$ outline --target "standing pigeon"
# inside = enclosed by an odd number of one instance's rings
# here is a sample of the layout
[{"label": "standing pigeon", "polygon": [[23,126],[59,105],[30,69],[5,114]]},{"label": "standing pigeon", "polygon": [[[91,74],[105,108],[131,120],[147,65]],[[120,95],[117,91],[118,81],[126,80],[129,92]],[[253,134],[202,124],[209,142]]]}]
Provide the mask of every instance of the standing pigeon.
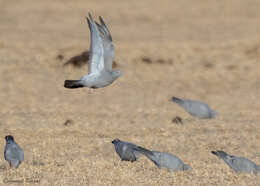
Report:
[{"label": "standing pigeon", "polygon": [[248,159],[243,157],[239,157],[227,154],[226,152],[222,151],[212,151],[212,154],[216,155],[216,156],[225,161],[226,164],[232,169],[236,172],[252,173],[257,174],[260,170],[260,165],[256,165],[255,163]]},{"label": "standing pigeon", "polygon": [[6,143],[6,144],[4,152],[4,156],[5,160],[9,162],[10,166],[11,167],[18,168],[20,164],[24,159],[24,153],[22,149],[20,147],[14,140],[13,136],[9,135],[5,137]]},{"label": "standing pigeon", "polygon": [[211,110],[211,109],[208,105],[208,104],[198,101],[191,100],[187,99],[181,99],[176,97],[172,97],[172,101],[176,103],[183,108],[190,114],[195,117],[207,119],[216,117],[217,114],[215,110]]},{"label": "standing pigeon", "polygon": [[115,81],[119,77],[122,75],[122,72],[117,70],[112,70],[112,66],[114,55],[114,48],[111,35],[105,23],[101,17],[99,16],[100,24],[94,21],[90,13],[89,12],[89,17],[87,20],[89,27],[91,36],[90,51],[90,59],[88,65],[88,74],[80,78],[80,80],[65,80],[64,85],[65,88],[80,88],[84,87],[95,88],[101,88],[109,85]]},{"label": "standing pigeon", "polygon": [[114,139],[112,142],[114,145],[115,149],[117,153],[123,162],[124,161],[129,161],[133,162],[139,159],[140,154],[137,149],[137,146],[134,144],[128,142],[122,141],[118,139]]},{"label": "standing pigeon", "polygon": [[171,171],[180,171],[178,170],[184,171],[193,169],[188,165],[183,163],[182,160],[175,156],[166,152],[151,151],[139,146],[138,145],[138,150],[154,163],[158,168],[165,168]]}]

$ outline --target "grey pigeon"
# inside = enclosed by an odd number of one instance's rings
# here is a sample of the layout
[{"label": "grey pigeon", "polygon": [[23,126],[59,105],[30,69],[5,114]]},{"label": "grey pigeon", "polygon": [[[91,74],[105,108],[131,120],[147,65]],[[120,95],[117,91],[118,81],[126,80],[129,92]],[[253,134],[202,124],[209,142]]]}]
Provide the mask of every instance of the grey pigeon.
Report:
[{"label": "grey pigeon", "polygon": [[183,108],[190,114],[195,117],[207,119],[216,117],[217,113],[216,111],[211,109],[208,104],[198,101],[191,100],[187,99],[181,99],[176,97],[172,97],[172,101],[176,103]]},{"label": "grey pigeon", "polygon": [[124,161],[129,161],[133,162],[137,160],[138,160],[139,156],[140,156],[140,152],[138,152],[137,147],[136,145],[128,142],[122,141],[118,139],[114,139],[112,142],[114,145],[115,149],[117,153],[123,162]]},{"label": "grey pigeon", "polygon": [[4,152],[4,156],[5,160],[9,162],[10,167],[17,168],[18,168],[20,164],[24,159],[24,153],[22,149],[20,147],[14,140],[13,136],[9,135],[5,137],[6,143],[5,149]]},{"label": "grey pigeon", "polygon": [[260,170],[260,166],[255,164],[255,163],[248,159],[243,157],[239,157],[227,154],[226,152],[222,151],[212,151],[212,154],[216,155],[218,157],[223,160],[224,160],[225,163],[236,172],[252,173],[257,174]]},{"label": "grey pigeon", "polygon": [[114,55],[114,48],[111,35],[105,23],[101,17],[99,16],[100,24],[96,23],[92,17],[90,13],[87,20],[89,27],[91,36],[90,51],[90,59],[88,65],[88,74],[83,76],[78,80],[65,80],[64,85],[65,88],[80,88],[84,87],[95,88],[101,88],[109,85],[115,81],[115,80],[122,75],[122,72],[117,70],[112,70],[112,66]]},{"label": "grey pigeon", "polygon": [[165,168],[171,171],[182,171],[191,170],[192,168],[188,165],[183,163],[182,160],[175,156],[166,152],[151,151],[142,147],[138,146],[138,150],[154,163],[158,168]]}]

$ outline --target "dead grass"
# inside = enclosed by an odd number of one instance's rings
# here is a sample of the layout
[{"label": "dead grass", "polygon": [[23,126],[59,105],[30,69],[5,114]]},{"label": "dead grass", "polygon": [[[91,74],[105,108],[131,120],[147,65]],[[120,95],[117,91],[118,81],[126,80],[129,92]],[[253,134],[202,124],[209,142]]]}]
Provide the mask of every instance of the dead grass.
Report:
[{"label": "dead grass", "polygon": [[[10,170],[2,156],[0,160],[0,185],[18,184],[37,185],[222,185],[260,185],[260,176],[241,174],[236,174],[226,165],[209,152],[221,149],[233,154],[247,157],[260,164],[260,121],[259,49],[260,41],[259,2],[255,0],[245,1],[194,1],[180,0],[173,2],[168,0],[162,1],[109,1],[34,1],[22,0],[18,2],[0,0],[2,16],[0,18],[0,99],[1,103],[0,120],[0,130],[1,134],[0,147],[4,149],[4,135],[12,134],[25,152],[25,160],[17,170]],[[62,54],[65,58],[89,49],[89,30],[84,18],[90,10],[95,18],[101,14],[110,29],[115,43],[117,61],[124,74],[110,87],[96,90],[90,95],[87,89],[68,90],[63,87],[64,80],[77,78],[86,73],[88,67],[74,68],[70,66],[63,67],[64,60],[56,60],[57,55]],[[170,152],[178,156],[193,167],[193,171],[172,173],[157,169],[145,156],[135,163],[121,162],[115,152],[111,142],[115,137],[153,149]],[[172,96],[183,97],[205,101],[220,113],[215,120],[199,120],[191,117],[175,104],[168,101]],[[171,122],[177,116],[181,117],[183,124],[178,125]],[[149,58],[152,64],[142,62],[143,57]]]}]

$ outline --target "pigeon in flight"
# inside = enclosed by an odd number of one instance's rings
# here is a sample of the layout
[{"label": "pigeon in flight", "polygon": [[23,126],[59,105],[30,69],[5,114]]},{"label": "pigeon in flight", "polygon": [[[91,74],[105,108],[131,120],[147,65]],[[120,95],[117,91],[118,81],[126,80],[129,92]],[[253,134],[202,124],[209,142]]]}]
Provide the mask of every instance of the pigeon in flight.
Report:
[{"label": "pigeon in flight", "polygon": [[122,75],[122,72],[118,70],[112,70],[112,66],[114,55],[114,48],[111,35],[103,19],[99,16],[100,24],[94,21],[90,13],[89,12],[89,17],[85,19],[87,19],[88,24],[90,31],[91,42],[90,45],[90,59],[88,65],[88,74],[83,76],[78,80],[65,80],[64,85],[65,88],[71,88],[69,89],[86,87],[93,88],[101,88],[107,86],[111,84],[118,78]]},{"label": "pigeon in flight", "polygon": [[192,168],[188,165],[183,163],[181,159],[178,158],[178,157],[166,152],[151,151],[142,147],[138,146],[138,150],[154,163],[158,168],[165,168],[171,171],[182,171],[191,170]]},{"label": "pigeon in flight", "polygon": [[200,118],[208,119],[216,117],[217,113],[216,111],[211,109],[208,104],[198,101],[186,99],[181,99],[176,97],[172,97],[172,101],[176,103],[183,108],[190,114],[193,116]]},{"label": "pigeon in flight", "polygon": [[14,140],[13,136],[9,135],[5,137],[6,143],[5,149],[4,152],[4,156],[5,160],[9,162],[10,167],[17,168],[18,168],[20,164],[24,159],[24,153],[22,149],[20,147]]},{"label": "pigeon in flight", "polygon": [[112,142],[114,145],[115,149],[117,153],[123,162],[124,161],[129,161],[133,162],[137,160],[138,160],[139,156],[140,156],[140,152],[138,150],[136,145],[128,142],[122,141],[118,139],[114,139]]},{"label": "pigeon in flight", "polygon": [[211,153],[215,155],[219,158],[223,160],[228,166],[236,172],[252,173],[257,174],[257,172],[260,172],[260,165],[256,165],[255,163],[248,159],[243,157],[239,157],[232,155],[230,155],[223,151],[212,151]]}]

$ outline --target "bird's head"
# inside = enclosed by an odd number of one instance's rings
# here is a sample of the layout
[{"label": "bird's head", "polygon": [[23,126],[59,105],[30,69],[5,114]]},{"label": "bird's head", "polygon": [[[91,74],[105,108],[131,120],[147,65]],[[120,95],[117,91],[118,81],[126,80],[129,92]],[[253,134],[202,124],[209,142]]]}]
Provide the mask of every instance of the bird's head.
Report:
[{"label": "bird's head", "polygon": [[6,142],[10,141],[14,141],[14,140],[13,136],[9,135],[5,136],[5,138]]},{"label": "bird's head", "polygon": [[224,158],[229,156],[226,152],[219,150],[217,151],[211,151],[211,153],[219,157],[220,158]]},{"label": "bird's head", "polygon": [[111,72],[114,79],[115,79],[119,78],[122,74],[122,72],[118,70],[114,70]]},{"label": "bird's head", "polygon": [[119,141],[120,143],[120,140],[116,138],[116,140],[115,138],[112,142],[114,145],[118,143]]}]

